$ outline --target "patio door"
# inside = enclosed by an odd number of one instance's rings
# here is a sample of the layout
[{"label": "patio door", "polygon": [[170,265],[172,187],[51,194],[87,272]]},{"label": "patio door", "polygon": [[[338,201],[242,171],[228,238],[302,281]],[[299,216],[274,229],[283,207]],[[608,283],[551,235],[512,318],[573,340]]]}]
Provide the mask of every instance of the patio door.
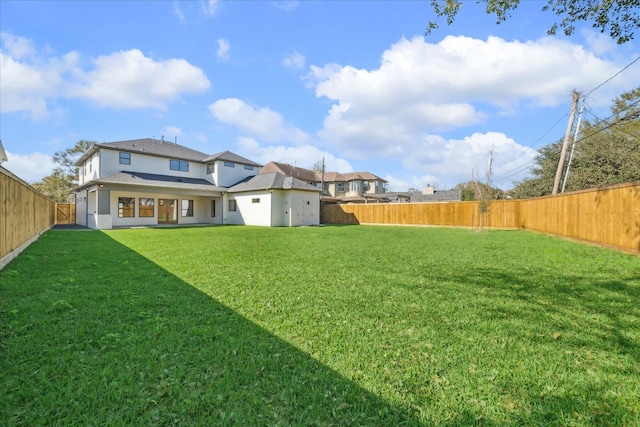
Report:
[{"label": "patio door", "polygon": [[178,221],[178,200],[170,199],[159,199],[158,216],[158,224],[176,224]]}]

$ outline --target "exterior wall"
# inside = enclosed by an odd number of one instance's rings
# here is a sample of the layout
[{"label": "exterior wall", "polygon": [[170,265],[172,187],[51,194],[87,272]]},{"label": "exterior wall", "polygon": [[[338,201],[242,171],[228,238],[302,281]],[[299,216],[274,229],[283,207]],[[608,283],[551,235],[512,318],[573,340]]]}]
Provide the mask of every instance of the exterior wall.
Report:
[{"label": "exterior wall", "polygon": [[276,227],[287,226],[289,221],[288,210],[288,205],[285,205],[286,198],[287,192],[283,190],[274,190],[271,195],[271,225]]},{"label": "exterior wall", "polygon": [[83,190],[79,192],[75,193],[76,213],[76,224],[80,225],[87,226],[87,213],[88,199],[87,195],[88,192]]},{"label": "exterior wall", "polygon": [[79,170],[79,185],[81,185],[92,180],[96,179],[100,177],[100,157],[99,152],[95,153],[83,163]]},{"label": "exterior wall", "polygon": [[314,192],[290,190],[285,197],[285,206],[288,206],[288,226],[319,225],[320,207],[320,197],[319,193]]},{"label": "exterior wall", "polygon": [[247,177],[257,175],[259,171],[259,167],[252,166],[252,170],[245,169],[245,165],[237,163],[234,163],[234,167],[225,166],[223,161],[215,161],[215,168],[213,176],[215,185],[225,187],[230,187]]},{"label": "exterior wall", "polygon": [[[270,192],[266,191],[250,192],[231,195],[228,199],[235,200],[237,204],[237,212],[228,212],[224,219],[227,224],[266,226],[272,226],[271,215],[272,196]],[[254,199],[260,200],[258,203],[254,203]],[[228,202],[226,202],[226,207],[228,210]]]},{"label": "exterior wall", "polygon": [[205,179],[213,183],[212,175],[206,175],[205,164],[193,161],[188,161],[189,167],[189,172],[170,170],[170,158],[147,155],[136,153],[131,153],[131,165],[119,164],[119,155],[120,151],[114,150],[100,149],[101,157],[100,177],[104,177],[120,171],[127,171],[165,175],[201,179]]}]

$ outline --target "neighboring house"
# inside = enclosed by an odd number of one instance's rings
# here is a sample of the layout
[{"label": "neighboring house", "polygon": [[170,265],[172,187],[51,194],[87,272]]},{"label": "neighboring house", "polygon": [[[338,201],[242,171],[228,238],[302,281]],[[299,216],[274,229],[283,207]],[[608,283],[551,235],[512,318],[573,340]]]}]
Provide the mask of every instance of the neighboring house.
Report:
[{"label": "neighboring house", "polygon": [[448,190],[437,190],[432,186],[427,186],[423,188],[422,192],[410,192],[410,202],[432,202],[455,201],[462,201],[462,190],[459,189],[457,190],[452,189]]},{"label": "neighboring house", "polygon": [[[75,162],[79,169],[79,185],[74,191],[76,199],[76,223],[97,229],[108,229],[121,226],[143,226],[161,224],[228,224],[267,225],[265,221],[252,212],[249,221],[237,216],[241,208],[228,191],[236,184],[257,175],[261,165],[250,160],[228,151],[210,155],[168,141],[151,139],[132,140],[95,144]],[[272,208],[262,203],[260,211],[266,217],[270,217]]]},{"label": "neighboring house", "polygon": [[330,200],[336,202],[353,202],[357,203],[376,202],[388,202],[387,198],[383,196],[386,191],[386,185],[387,181],[369,172],[358,172],[341,174],[337,172],[316,173],[311,170],[277,162],[271,162],[260,169],[260,174],[276,172],[299,179],[307,183],[323,189],[324,193],[323,200]]}]

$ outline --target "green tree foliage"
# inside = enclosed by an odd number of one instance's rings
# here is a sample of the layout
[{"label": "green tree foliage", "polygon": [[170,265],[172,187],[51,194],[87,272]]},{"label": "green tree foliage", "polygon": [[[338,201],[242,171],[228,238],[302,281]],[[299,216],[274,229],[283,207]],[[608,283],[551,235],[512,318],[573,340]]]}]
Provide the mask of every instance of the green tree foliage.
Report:
[{"label": "green tree foliage", "polygon": [[[552,12],[556,14],[560,21],[552,25],[547,34],[555,35],[559,25],[567,37],[575,32],[575,24],[582,21],[591,22],[593,27],[599,30],[603,33],[608,32],[611,38],[616,40],[618,44],[623,44],[633,39],[634,33],[640,26],[640,0],[547,0],[547,4],[542,7],[542,12]],[[505,21],[510,17],[511,12],[519,6],[521,0],[477,0],[477,3],[484,3],[486,13],[495,15],[498,23]],[[437,17],[445,17],[448,25],[453,22],[463,3],[463,0],[430,0],[431,6]],[[438,27],[437,22],[429,21],[426,32],[427,36]]]},{"label": "green tree foliage", "polygon": [[[566,183],[565,191],[572,191],[601,186],[636,181],[640,180],[640,87],[625,93],[614,100],[611,117],[605,120],[597,120],[593,123],[587,120],[581,128],[576,144]],[[556,170],[560,155],[562,140],[541,149],[531,172],[533,176],[517,184],[511,192],[512,197],[523,198],[547,195],[551,193]]]},{"label": "green tree foliage", "polygon": [[78,168],[74,166],[76,162],[84,152],[86,152],[95,142],[93,141],[79,140],[74,146],[65,150],[55,152],[53,159],[58,165],[54,170],[52,174],[44,178],[39,182],[32,184],[33,187],[56,202],[62,203],[66,202],[72,189],[78,185]]},{"label": "green tree foliage", "polygon": [[461,195],[462,201],[471,201],[487,199],[490,200],[500,199],[504,198],[504,192],[500,189],[486,185],[486,184],[476,181],[469,181],[467,182],[459,183],[452,189],[457,190],[461,190]]}]

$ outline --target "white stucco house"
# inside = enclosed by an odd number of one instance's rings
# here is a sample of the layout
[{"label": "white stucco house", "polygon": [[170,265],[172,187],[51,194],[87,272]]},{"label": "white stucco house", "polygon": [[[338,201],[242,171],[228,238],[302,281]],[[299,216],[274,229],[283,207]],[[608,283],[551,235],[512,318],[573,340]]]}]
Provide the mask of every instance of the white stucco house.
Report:
[{"label": "white stucco house", "polygon": [[115,227],[148,226],[163,224],[233,224],[275,226],[315,225],[319,223],[319,190],[312,185],[277,174],[270,180],[258,175],[260,164],[228,151],[210,155],[167,141],[150,138],[95,144],[77,160],[76,165],[79,169],[79,185],[74,190],[76,202],[76,223],[95,229],[109,229]]}]

